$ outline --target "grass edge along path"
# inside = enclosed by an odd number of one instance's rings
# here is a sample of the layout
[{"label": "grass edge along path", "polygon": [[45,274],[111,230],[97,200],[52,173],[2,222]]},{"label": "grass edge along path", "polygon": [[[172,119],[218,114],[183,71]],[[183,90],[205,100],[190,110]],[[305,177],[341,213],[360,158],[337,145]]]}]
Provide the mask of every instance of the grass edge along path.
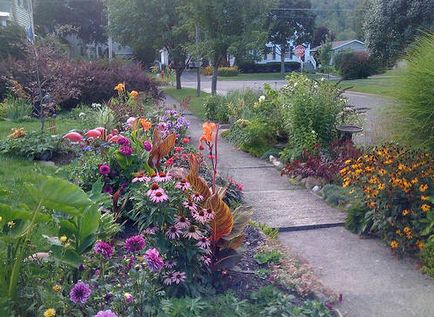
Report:
[{"label": "grass edge along path", "polygon": [[201,91],[199,98],[196,95],[196,89],[191,88],[187,88],[177,89],[173,87],[167,87],[162,89],[164,93],[175,99],[176,101],[181,102],[187,97],[191,97],[191,101],[188,106],[190,111],[196,116],[203,120],[206,120],[205,113],[205,109],[204,105],[205,99],[211,94]]}]

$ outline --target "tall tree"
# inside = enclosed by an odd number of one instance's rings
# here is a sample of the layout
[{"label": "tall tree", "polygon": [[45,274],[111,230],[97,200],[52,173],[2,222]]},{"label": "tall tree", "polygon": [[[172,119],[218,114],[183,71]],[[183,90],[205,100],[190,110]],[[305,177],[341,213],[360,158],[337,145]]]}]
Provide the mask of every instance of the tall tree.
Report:
[{"label": "tall tree", "polygon": [[105,7],[103,0],[58,0],[54,1],[38,0],[34,0],[34,17],[35,23],[38,33],[44,35],[48,33],[53,33],[61,30],[63,35],[74,33],[86,44],[91,43],[103,43],[107,41],[106,31],[107,21]]},{"label": "tall tree", "polygon": [[289,41],[291,41],[295,44],[299,44],[311,39],[313,31],[315,16],[311,10],[311,4],[310,0],[279,0],[277,7],[271,10],[268,17],[269,37],[270,42],[276,45],[281,57],[281,74],[285,74],[285,54],[291,51]]},{"label": "tall tree", "polygon": [[184,9],[184,17],[189,25],[197,24],[203,33],[200,46],[203,52],[203,56],[208,58],[213,68],[212,81],[212,94],[216,94],[217,86],[218,67],[224,61],[226,61],[228,53],[235,56],[245,52],[247,48],[251,49],[257,44],[259,39],[266,40],[265,32],[260,31],[263,27],[270,2],[259,0],[189,0]]},{"label": "tall tree", "polygon": [[407,47],[422,31],[430,30],[434,30],[434,0],[370,0],[366,12],[364,24],[365,37],[368,48],[371,54],[388,66],[392,66],[400,56],[404,54]]},{"label": "tall tree", "polygon": [[174,69],[176,74],[176,88],[181,90],[181,76],[188,62],[188,55],[186,47],[189,42],[189,34],[178,11],[180,7],[185,5],[186,0],[109,0],[108,5],[110,24],[109,30],[116,40],[137,50],[150,46],[156,50],[165,48],[168,52],[171,65]]},{"label": "tall tree", "polygon": [[312,42],[312,47],[315,47],[320,45],[328,40],[334,41],[333,40],[335,39],[335,35],[325,26],[321,26],[316,28],[315,28],[313,37]]}]

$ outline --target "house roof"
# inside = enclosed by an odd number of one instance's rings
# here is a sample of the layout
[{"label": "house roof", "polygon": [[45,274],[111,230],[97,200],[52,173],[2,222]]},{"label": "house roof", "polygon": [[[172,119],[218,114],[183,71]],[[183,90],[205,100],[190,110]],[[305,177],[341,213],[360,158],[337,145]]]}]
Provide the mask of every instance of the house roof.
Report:
[{"label": "house roof", "polygon": [[[353,40],[337,41],[335,41],[331,42],[332,46],[332,50],[334,50],[352,43],[355,42],[359,43],[363,45],[364,45],[364,42],[354,39]],[[314,52],[320,49],[322,45],[320,45],[310,50]]]}]

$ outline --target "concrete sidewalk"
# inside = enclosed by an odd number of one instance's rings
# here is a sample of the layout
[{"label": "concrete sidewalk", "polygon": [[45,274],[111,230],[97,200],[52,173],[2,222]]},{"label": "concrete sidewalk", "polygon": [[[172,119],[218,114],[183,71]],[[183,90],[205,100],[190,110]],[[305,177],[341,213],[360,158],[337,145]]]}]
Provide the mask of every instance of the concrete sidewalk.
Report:
[{"label": "concrete sidewalk", "polygon": [[[311,228],[312,230],[293,231],[280,233],[279,240],[301,258],[307,261],[313,268],[323,285],[343,295],[343,302],[337,307],[344,317],[434,317],[434,280],[418,272],[416,261],[409,259],[401,260],[392,255],[389,249],[378,240],[361,238],[338,225],[343,223],[345,217],[344,213],[329,206],[323,201],[305,189],[290,185],[286,177],[281,177],[279,172],[270,164],[238,150],[220,137],[219,144],[219,173],[230,175],[244,186],[246,202],[253,207],[255,220],[286,230]],[[187,118],[191,123],[190,132],[194,142],[198,142],[202,132],[202,121],[187,113]],[[168,97],[167,104],[178,104],[175,100]]]}]

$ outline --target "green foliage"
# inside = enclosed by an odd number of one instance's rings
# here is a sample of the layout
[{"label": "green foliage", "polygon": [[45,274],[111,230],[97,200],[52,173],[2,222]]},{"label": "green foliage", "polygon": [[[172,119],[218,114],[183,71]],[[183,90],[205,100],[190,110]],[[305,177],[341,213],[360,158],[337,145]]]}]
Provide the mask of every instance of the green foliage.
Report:
[{"label": "green foliage", "polygon": [[283,255],[282,254],[282,253],[276,250],[272,250],[268,251],[260,251],[256,253],[254,257],[258,264],[266,264],[270,263],[279,264]]},{"label": "green foliage", "polygon": [[263,223],[259,223],[254,221],[251,221],[249,224],[255,228],[257,228],[261,230],[267,237],[274,240],[277,239],[279,233],[279,229],[277,228],[272,228],[267,225]]},{"label": "green foliage", "polygon": [[219,67],[218,70],[218,76],[227,77],[233,77],[238,76],[239,72],[239,69],[236,67]]},{"label": "green foliage", "polygon": [[16,98],[9,96],[0,104],[0,117],[13,121],[21,121],[30,119],[32,112],[32,105],[28,100]]},{"label": "green foliage", "polygon": [[318,143],[323,147],[327,147],[331,142],[337,139],[338,135],[336,127],[339,124],[340,116],[343,112],[347,102],[345,98],[341,96],[341,91],[335,85],[324,80],[318,81],[313,80],[303,75],[297,74],[292,74],[286,77],[288,84],[279,92],[282,100],[282,114],[286,132],[289,136],[289,140],[288,147],[294,157],[301,155],[304,150],[314,150],[314,146]]},{"label": "green foliage", "polygon": [[375,67],[376,65],[366,52],[355,52],[350,51],[346,52],[343,52],[337,55],[335,61],[335,65],[340,74],[345,80],[362,79],[374,74],[376,71]]},{"label": "green foliage", "polygon": [[221,123],[229,123],[229,116],[228,109],[225,96],[217,95],[212,95],[207,98],[204,105],[205,109],[205,115],[207,119],[213,121]]},{"label": "green foliage", "polygon": [[322,188],[321,193],[324,198],[326,202],[335,206],[343,206],[351,202],[353,199],[349,193],[349,190],[340,186],[333,184],[327,184]]},{"label": "green foliage", "polygon": [[72,151],[74,149],[58,135],[52,135],[42,132],[28,132],[25,136],[17,138],[10,138],[0,141],[0,153],[17,157],[40,160],[49,160],[55,156],[61,155]]},{"label": "green foliage", "polygon": [[353,233],[362,234],[366,233],[368,226],[368,224],[366,216],[368,211],[362,202],[356,202],[350,206],[347,210],[347,214],[345,222],[345,227]]},{"label": "green foliage", "polygon": [[332,44],[330,40],[328,38],[322,45],[319,52],[319,58],[321,66],[321,68],[329,66],[332,54]]},{"label": "green foliage", "polygon": [[26,37],[25,32],[23,28],[17,24],[13,23],[8,23],[8,26],[0,28],[0,43],[2,43],[0,50],[0,61],[11,57],[19,59],[24,58],[26,54],[25,47],[26,41]]},{"label": "green foliage", "polygon": [[369,0],[365,15],[363,27],[365,32],[365,37],[368,49],[372,55],[380,60],[383,65],[393,66],[397,59],[401,57],[411,42],[425,30],[429,30],[434,28],[434,2],[430,0],[415,0],[411,1],[393,0]]},{"label": "green foliage", "polygon": [[434,151],[434,131],[433,127],[434,115],[434,34],[427,34],[419,39],[414,45],[406,58],[408,62],[406,67],[402,71],[396,79],[395,84],[396,85],[395,94],[397,102],[390,110],[393,116],[397,121],[394,125],[399,140],[413,147],[420,148],[425,148],[429,151]]},{"label": "green foliage", "polygon": [[427,274],[433,278],[434,278],[434,236],[431,236],[426,245],[422,253],[421,257],[424,264],[422,271]]},{"label": "green foliage", "polygon": [[[49,240],[51,244],[52,258],[76,267],[82,262],[80,254],[92,246],[99,224],[99,213],[98,209],[84,192],[78,187],[62,179],[45,176],[40,176],[31,183],[24,184],[27,195],[24,202],[16,202],[12,205],[6,204],[0,204],[0,215],[2,219],[0,230],[0,240],[6,244],[11,251],[1,260],[4,267],[0,281],[1,285],[0,290],[4,291],[0,296],[15,300],[18,281],[24,260],[30,251],[27,241],[31,237],[31,233],[41,224],[59,222],[61,235],[66,234],[71,242],[70,246],[64,245],[56,238]],[[8,193],[3,191],[3,197]],[[62,217],[55,216],[55,214],[62,215]]]}]

